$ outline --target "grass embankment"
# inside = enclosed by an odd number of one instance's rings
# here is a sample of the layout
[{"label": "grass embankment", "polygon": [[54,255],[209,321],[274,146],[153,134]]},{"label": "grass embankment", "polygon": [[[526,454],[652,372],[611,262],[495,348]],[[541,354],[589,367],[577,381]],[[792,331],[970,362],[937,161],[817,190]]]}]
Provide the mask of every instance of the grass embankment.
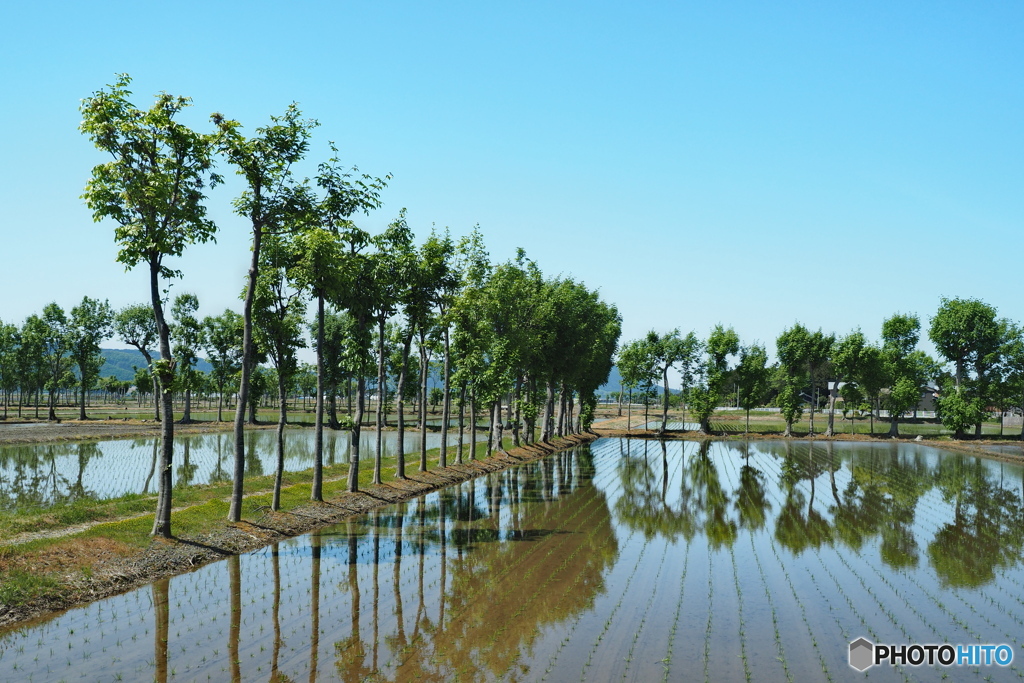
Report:
[{"label": "grass embankment", "polygon": [[[360,459],[359,493],[347,492],[348,463],[324,467],[323,502],[310,502],[312,471],[285,473],[279,512],[270,511],[274,475],[247,478],[241,523],[227,523],[231,483],[200,485],[174,490],[173,540],[151,538],[156,495],[134,495],[106,501],[86,501],[34,514],[0,514],[0,627],[125,591],[164,576],[180,573],[228,555],[241,553],[332,523],[375,507],[413,498],[438,488],[502,469],[593,439],[594,435],[575,435],[544,444],[525,446],[486,458],[486,441],[477,443],[475,460],[467,457],[463,463],[419,473],[417,453],[406,456],[406,480],[394,480],[395,458],[383,459],[383,485],[372,486],[373,457]],[[439,448],[428,451],[429,467],[436,467]],[[55,537],[78,524],[85,527]],[[38,538],[24,539],[26,533],[40,534]],[[502,446],[510,450],[512,441],[505,439]],[[454,464],[455,454],[449,450],[449,462]]]}]

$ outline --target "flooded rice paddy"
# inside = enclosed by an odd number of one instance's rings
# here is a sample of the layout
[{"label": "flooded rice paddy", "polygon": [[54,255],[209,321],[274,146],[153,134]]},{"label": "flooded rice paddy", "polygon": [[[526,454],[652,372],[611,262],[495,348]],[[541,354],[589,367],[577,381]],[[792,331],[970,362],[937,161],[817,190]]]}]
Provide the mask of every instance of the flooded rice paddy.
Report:
[{"label": "flooded rice paddy", "polygon": [[[155,492],[157,482],[155,476],[160,438],[139,438],[86,442],[0,446],[0,509],[39,509],[84,498],[103,499],[129,494]],[[233,434],[225,433],[176,436],[172,477],[175,486],[222,482],[230,479],[233,465]],[[276,433],[272,430],[246,431],[246,477],[272,474],[276,467]],[[301,471],[312,467],[314,431],[308,429],[286,429],[285,434],[285,471]],[[324,464],[348,463],[351,449],[351,432],[324,430]],[[376,441],[375,430],[363,428],[360,440],[361,457],[372,456]],[[384,431],[382,453],[386,457],[396,454],[397,431]],[[406,454],[419,451],[419,432],[406,432],[404,441]],[[440,433],[427,433],[427,448],[437,448],[440,443]]]},{"label": "flooded rice paddy", "polygon": [[909,443],[705,442],[604,440],[469,482],[177,577],[0,636],[0,680],[156,680],[160,681],[255,680],[775,681],[844,680],[863,677],[847,665],[848,643],[861,635],[877,643],[1008,643],[1016,655],[1010,667],[876,667],[868,671],[871,680],[1011,680],[1024,676],[1024,567],[1024,485],[1021,468]]}]

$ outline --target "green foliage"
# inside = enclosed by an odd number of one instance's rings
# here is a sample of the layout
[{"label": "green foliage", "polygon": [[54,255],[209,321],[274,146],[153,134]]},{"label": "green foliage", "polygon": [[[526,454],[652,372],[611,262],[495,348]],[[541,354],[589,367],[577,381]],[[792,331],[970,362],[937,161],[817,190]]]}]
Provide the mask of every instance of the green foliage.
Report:
[{"label": "green foliage", "polygon": [[172,306],[172,316],[175,318],[170,330],[174,339],[173,353],[176,361],[177,387],[182,390],[196,388],[197,380],[195,366],[198,360],[198,352],[203,340],[203,331],[200,321],[195,317],[199,304],[197,296],[190,293],[182,293],[176,297]]},{"label": "green foliage", "polygon": [[699,372],[704,382],[690,390],[688,401],[695,417],[701,425],[701,431],[707,434],[710,430],[709,418],[719,402],[726,383],[729,377],[728,357],[739,353],[739,337],[732,328],[725,329],[720,323],[712,331],[704,347],[706,351],[706,359]]},{"label": "green foliage", "polygon": [[122,73],[115,83],[83,100],[81,111],[83,118],[80,128],[98,148],[110,154],[114,159],[94,168],[83,197],[97,222],[109,218],[116,222],[115,239],[119,246],[117,260],[129,268],[144,263],[158,269],[161,276],[172,277],[179,274],[164,264],[165,256],[180,256],[186,245],[205,242],[213,238],[217,226],[206,217],[204,190],[220,182],[220,177],[213,173],[213,136],[196,133],[174,118],[191,103],[190,99],[161,93],[149,110],[140,110],[129,101],[131,77]]},{"label": "green foliage", "polygon": [[764,346],[759,344],[741,347],[739,354],[739,360],[736,370],[736,379],[739,397],[739,406],[748,411],[763,404],[767,397],[769,386],[771,371],[767,364],[767,352]]},{"label": "green foliage", "polygon": [[623,385],[628,388],[648,387],[656,381],[658,370],[655,364],[655,358],[649,347],[649,339],[643,338],[625,344],[619,352],[616,364],[621,374]]},{"label": "green foliage", "polygon": [[429,396],[428,400],[431,406],[435,408],[440,404],[443,399],[444,395],[443,391],[440,387],[436,387],[431,388],[429,392]]},{"label": "green foliage", "polygon": [[979,398],[970,396],[970,393],[964,385],[957,387],[954,380],[948,379],[942,385],[940,395],[936,402],[937,413],[944,427],[954,432],[955,438],[960,438],[968,427],[982,421],[984,414],[984,407]]}]

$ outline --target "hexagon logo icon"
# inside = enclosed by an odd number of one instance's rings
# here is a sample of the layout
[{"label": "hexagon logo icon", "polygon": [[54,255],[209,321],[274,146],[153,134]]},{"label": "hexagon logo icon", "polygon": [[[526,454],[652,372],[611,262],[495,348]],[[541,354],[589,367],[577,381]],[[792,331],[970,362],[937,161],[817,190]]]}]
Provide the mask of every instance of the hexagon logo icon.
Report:
[{"label": "hexagon logo icon", "polygon": [[873,643],[862,637],[850,642],[849,649],[849,665],[859,671],[863,671],[873,665]]}]

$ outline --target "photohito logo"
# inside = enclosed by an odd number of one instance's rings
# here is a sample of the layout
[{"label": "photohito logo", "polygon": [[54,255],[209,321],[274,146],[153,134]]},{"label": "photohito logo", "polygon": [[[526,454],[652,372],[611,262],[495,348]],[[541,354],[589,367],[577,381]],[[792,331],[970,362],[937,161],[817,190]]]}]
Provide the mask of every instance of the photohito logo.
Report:
[{"label": "photohito logo", "polygon": [[1013,662],[1013,649],[1007,644],[978,644],[970,645],[930,644],[891,645],[875,644],[865,638],[861,637],[849,643],[849,665],[859,671],[864,671],[872,666],[881,664],[918,666],[923,664],[949,666],[959,665],[984,666],[992,665],[1007,666]]}]

